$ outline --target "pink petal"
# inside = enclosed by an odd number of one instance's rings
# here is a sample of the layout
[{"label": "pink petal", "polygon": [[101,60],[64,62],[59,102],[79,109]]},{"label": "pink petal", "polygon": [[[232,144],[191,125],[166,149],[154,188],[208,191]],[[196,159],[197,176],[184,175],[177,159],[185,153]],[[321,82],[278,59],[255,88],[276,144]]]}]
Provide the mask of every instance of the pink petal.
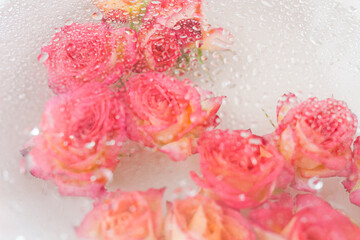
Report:
[{"label": "pink petal", "polygon": [[277,120],[279,124],[291,108],[295,107],[300,104],[300,100],[296,97],[296,95],[292,93],[287,93],[289,94],[284,94],[278,102],[277,105]]},{"label": "pink petal", "polygon": [[212,29],[209,31],[204,33],[203,36],[203,44],[201,47],[201,49],[213,51],[225,50],[231,48],[233,44],[233,37],[230,32],[226,31],[222,28],[214,28],[216,29]]}]

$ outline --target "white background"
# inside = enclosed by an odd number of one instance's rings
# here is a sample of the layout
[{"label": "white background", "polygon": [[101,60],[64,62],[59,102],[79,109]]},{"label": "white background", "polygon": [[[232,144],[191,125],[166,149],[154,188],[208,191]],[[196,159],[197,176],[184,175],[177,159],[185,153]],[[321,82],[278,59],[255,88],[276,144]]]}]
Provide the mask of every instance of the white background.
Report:
[{"label": "white background", "polygon": [[[221,110],[222,121],[221,128],[242,129],[250,128],[257,134],[269,133],[272,128],[261,109],[264,108],[274,122],[276,101],[282,94],[290,91],[296,93],[303,99],[310,96],[327,97],[333,96],[346,101],[354,113],[360,116],[360,0],[339,1],[331,0],[210,0],[203,5],[210,23],[229,29],[236,39],[232,52],[221,53],[221,58],[215,53],[206,64],[213,76],[213,80],[209,81],[207,75],[200,71],[201,77],[189,76],[205,88],[212,90],[217,95],[227,95],[226,102]],[[20,154],[19,149],[31,137],[30,132],[39,122],[45,102],[52,96],[47,87],[47,77],[45,68],[37,60],[42,44],[50,40],[55,28],[63,26],[67,21],[80,22],[96,21],[91,16],[96,10],[88,0],[0,0],[0,240],[40,240],[75,239],[74,228],[91,208],[91,201],[85,198],[60,197],[54,184],[37,179],[28,174],[20,174],[19,167]],[[174,199],[173,189],[179,187],[186,188],[192,184],[187,172],[191,169],[198,169],[198,156],[193,156],[185,162],[173,163],[163,154],[144,151],[132,158],[122,160],[109,187],[113,190],[119,188],[126,190],[144,190],[150,187],[160,187],[167,186],[166,199]],[[320,194],[330,201],[333,206],[346,212],[360,224],[360,208],[350,205],[337,179],[327,181]]]}]

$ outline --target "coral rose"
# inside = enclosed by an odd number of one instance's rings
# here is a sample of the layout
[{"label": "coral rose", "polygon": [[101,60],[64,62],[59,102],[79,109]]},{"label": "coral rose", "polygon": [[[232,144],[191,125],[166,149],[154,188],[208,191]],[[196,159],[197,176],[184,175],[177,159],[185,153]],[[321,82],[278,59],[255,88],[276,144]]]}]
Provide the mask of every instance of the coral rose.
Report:
[{"label": "coral rose", "polygon": [[229,208],[220,206],[213,200],[201,195],[200,195],[182,200],[177,200],[168,204],[168,213],[165,220],[165,238],[168,240],[255,240],[255,236],[251,230],[249,223],[242,217],[240,213]]},{"label": "coral rose", "polygon": [[101,82],[107,85],[113,84],[128,70],[134,65],[137,60],[136,51],[136,32],[128,28],[124,28],[116,30],[105,28],[105,26],[94,24],[79,24],[75,23],[61,28],[59,32],[55,34],[50,44],[42,48],[42,54],[40,59],[45,59],[44,63],[48,70],[49,76],[49,87],[56,93],[63,93],[79,87],[88,82]]},{"label": "coral rose", "polygon": [[138,19],[141,15],[141,8],[145,6],[145,1],[141,0],[95,0],[95,4],[100,10],[104,15],[104,19],[109,19],[115,21],[123,22],[124,23],[130,21],[136,21],[140,20]]},{"label": "coral rose", "polygon": [[125,114],[123,109],[123,105],[118,96],[107,88],[99,83],[89,83],[78,89],[65,94],[56,96],[47,103],[45,109],[40,126],[41,133],[33,139],[35,145],[29,154],[28,158],[32,159],[32,166],[30,166],[30,172],[35,176],[48,180],[53,180],[58,187],[60,192],[65,195],[74,195],[95,197],[104,190],[104,186],[111,177],[114,170],[118,162],[118,157],[122,143],[126,134],[125,129]]},{"label": "coral rose", "polygon": [[349,193],[350,201],[358,206],[360,206],[360,137],[357,137],[353,145],[353,160],[350,173],[346,181],[343,182],[344,185],[346,189]]},{"label": "coral rose", "polygon": [[95,240],[110,240],[114,239],[119,240],[144,240],[158,240],[162,232],[162,200],[163,190],[151,189],[145,192],[123,192],[119,191],[107,194],[95,203],[92,211],[87,214],[85,218],[77,229],[77,235],[83,238]]},{"label": "coral rose", "polygon": [[127,107],[127,130],[129,138],[146,146],[154,147],[170,155],[173,160],[181,160],[192,154],[196,138],[207,129],[215,127],[218,123],[216,114],[222,102],[222,97],[211,97],[210,93],[194,87],[189,80],[180,81],[175,78],[164,75],[164,74],[151,72],[134,76],[126,83],[126,93],[124,97]]},{"label": "coral rose", "polygon": [[204,179],[200,179],[195,173],[192,173],[193,178],[199,186],[206,189],[214,198],[231,207],[236,208],[248,208],[255,207],[261,204],[270,197],[274,190],[278,178],[283,168],[284,160],[273,145],[267,143],[264,138],[254,135],[248,130],[238,130],[234,131],[222,130],[213,130],[215,131],[205,132],[198,141],[198,148],[201,158],[201,171]]},{"label": "coral rose", "polygon": [[295,166],[297,174],[303,178],[341,176],[347,176],[351,161],[351,145],[356,131],[357,123],[356,117],[349,109],[345,103],[334,99],[319,100],[315,98],[311,98],[301,103],[294,94],[284,95],[282,100],[278,105],[278,116],[279,126],[276,132],[278,136],[277,144],[279,150],[286,160],[293,166]]}]

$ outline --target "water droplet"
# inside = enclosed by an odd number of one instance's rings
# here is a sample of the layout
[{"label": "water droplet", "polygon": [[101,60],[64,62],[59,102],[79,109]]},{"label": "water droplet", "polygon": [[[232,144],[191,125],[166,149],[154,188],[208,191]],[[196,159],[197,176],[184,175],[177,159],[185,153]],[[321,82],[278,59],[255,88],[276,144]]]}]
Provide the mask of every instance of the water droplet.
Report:
[{"label": "water droplet", "polygon": [[116,141],[113,139],[111,140],[106,142],[106,145],[111,146],[115,145]]},{"label": "water droplet", "polygon": [[312,36],[311,35],[309,39],[311,43],[317,46],[321,45],[323,43],[321,41],[317,39]]},{"label": "water droplet", "polygon": [[239,194],[238,197],[240,201],[245,201],[245,197],[246,198],[245,194]]},{"label": "water droplet", "polygon": [[106,178],[107,182],[111,182],[113,179],[113,172],[110,170],[106,168],[103,168],[99,169],[96,173],[97,176],[100,176]]},{"label": "water droplet", "polygon": [[269,7],[273,7],[272,3],[269,2],[265,0],[261,0],[261,2],[264,6]]},{"label": "water droplet", "polygon": [[315,176],[316,177],[313,177],[308,180],[308,184],[310,188],[315,190],[317,191],[321,189],[322,189],[323,185],[323,183],[319,178]]},{"label": "water droplet", "polygon": [[90,180],[91,182],[95,182],[97,179],[97,177],[93,175],[93,176],[90,177]]},{"label": "water droplet", "polygon": [[95,12],[94,14],[93,12],[92,18],[95,20],[101,20],[103,16],[101,12]]},{"label": "water droplet", "polygon": [[250,144],[259,145],[262,143],[260,139],[258,138],[253,138],[249,139],[249,142]]},{"label": "water droplet", "polygon": [[30,133],[31,135],[36,136],[40,134],[40,132],[39,128],[36,127],[32,129]]},{"label": "water droplet", "polygon": [[356,12],[357,10],[357,8],[353,6],[350,6],[349,9],[351,12]]},{"label": "water droplet", "polygon": [[69,26],[69,25],[73,24],[73,21],[69,20],[68,19],[65,23],[65,25]]},{"label": "water droplet", "polygon": [[85,147],[89,149],[91,149],[97,144],[93,141],[90,142],[85,144]]}]

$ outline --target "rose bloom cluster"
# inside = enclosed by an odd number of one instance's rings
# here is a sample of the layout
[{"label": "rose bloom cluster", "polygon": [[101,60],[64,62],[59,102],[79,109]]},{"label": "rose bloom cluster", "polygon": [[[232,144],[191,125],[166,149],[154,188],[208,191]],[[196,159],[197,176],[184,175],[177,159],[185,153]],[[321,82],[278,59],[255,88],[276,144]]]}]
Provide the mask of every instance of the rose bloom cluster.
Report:
[{"label": "rose bloom cluster", "polygon": [[78,236],[87,239],[153,239],[216,240],[220,239],[259,240],[356,240],[360,239],[360,227],[340,211],[335,209],[327,202],[316,196],[317,187],[310,180],[331,177],[344,177],[344,187],[350,192],[350,201],[360,206],[359,199],[359,161],[360,137],[353,144],[357,122],[356,117],[343,102],[331,98],[323,100],[311,98],[302,102],[293,94],[286,94],[280,100],[277,108],[278,126],[272,134],[257,136],[249,130],[210,130],[203,132],[197,142],[197,151],[200,155],[201,175],[191,172],[194,182],[202,189],[195,195],[189,195],[168,203],[164,214],[161,205],[164,189],[151,189],[145,192],[125,192],[119,191],[104,194],[95,203],[93,209],[76,229]]},{"label": "rose bloom cluster", "polygon": [[[312,98],[302,101],[293,94],[285,94],[279,101],[277,107],[277,126],[273,133],[262,136],[255,135],[249,130],[225,130],[215,129],[221,120],[217,114],[224,97],[215,97],[211,92],[201,89],[189,79],[180,80],[172,74],[175,69],[182,68],[182,61],[195,53],[201,58],[201,50],[223,50],[230,46],[233,38],[221,28],[212,29],[207,23],[202,11],[202,0],[96,0],[95,4],[103,14],[102,23],[71,23],[58,30],[51,42],[43,47],[39,59],[48,70],[48,83],[55,95],[46,105],[39,127],[39,133],[30,141],[24,154],[31,175],[55,182],[61,195],[90,197],[95,199],[94,207],[76,229],[78,236],[85,239],[210,240],[265,240],[269,239],[298,240],[360,240],[360,228],[345,215],[317,196],[317,183],[321,178],[340,177],[352,203],[360,206],[360,138],[356,139],[357,119],[344,102],[331,98],[323,100]],[[163,196],[165,189],[151,189],[147,191],[109,192],[105,189],[122,157],[129,155],[130,150],[126,147],[130,141],[167,154],[174,161],[184,160],[190,155],[199,153],[201,173],[190,172],[191,177],[201,190],[196,194],[169,202],[163,212]]]}]

